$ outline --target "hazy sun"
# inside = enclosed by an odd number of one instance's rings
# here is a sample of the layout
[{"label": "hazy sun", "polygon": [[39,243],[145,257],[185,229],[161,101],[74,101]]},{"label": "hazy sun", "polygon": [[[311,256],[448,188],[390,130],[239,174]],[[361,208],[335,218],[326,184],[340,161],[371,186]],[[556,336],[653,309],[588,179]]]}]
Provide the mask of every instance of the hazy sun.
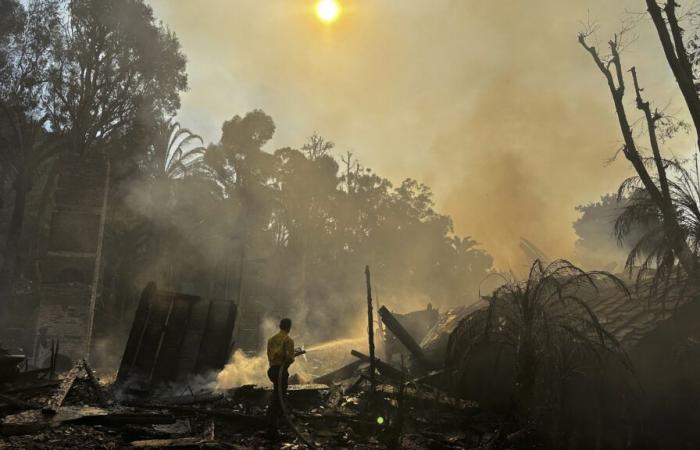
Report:
[{"label": "hazy sun", "polygon": [[316,4],[316,14],[321,21],[328,23],[335,21],[338,17],[340,15],[341,9],[340,5],[337,0],[319,0]]}]

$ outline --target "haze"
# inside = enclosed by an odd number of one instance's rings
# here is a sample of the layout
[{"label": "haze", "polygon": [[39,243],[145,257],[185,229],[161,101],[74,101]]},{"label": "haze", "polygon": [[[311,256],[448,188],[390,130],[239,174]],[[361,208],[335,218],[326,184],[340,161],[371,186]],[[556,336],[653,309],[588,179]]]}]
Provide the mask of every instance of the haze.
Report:
[{"label": "haze", "polygon": [[[599,36],[602,43],[621,26],[619,20],[633,20],[643,9],[643,1],[556,0],[481,2],[466,0],[401,1],[365,0],[343,2],[343,15],[333,25],[321,24],[313,14],[313,1],[265,0],[152,0],[155,12],[178,36],[189,61],[190,91],[184,95],[180,121],[210,141],[218,140],[220,123],[233,116],[260,107],[274,118],[278,131],[268,150],[287,145],[299,147],[314,130],[337,144],[336,155],[351,149],[365,165],[397,182],[409,176],[432,186],[439,209],[453,217],[457,234],[474,236],[493,255],[500,269],[524,264],[518,245],[520,236],[533,240],[547,255],[574,258],[574,206],[595,200],[602,194],[613,191],[629,170],[625,160],[605,165],[619,147],[620,138],[605,83],[575,39],[586,18],[601,18]],[[685,113],[681,106],[674,107],[673,81],[665,64],[659,64],[660,48],[644,15],[633,33],[640,38],[625,50],[626,65],[637,65],[648,96],[682,117]],[[680,154],[689,148],[681,138],[674,150]]]}]

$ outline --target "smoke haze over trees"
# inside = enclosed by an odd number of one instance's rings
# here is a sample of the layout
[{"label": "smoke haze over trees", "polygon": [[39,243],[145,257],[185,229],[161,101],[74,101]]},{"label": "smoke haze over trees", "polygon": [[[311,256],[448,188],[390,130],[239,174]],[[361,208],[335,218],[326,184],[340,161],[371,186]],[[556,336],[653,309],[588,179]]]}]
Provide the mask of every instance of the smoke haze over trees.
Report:
[{"label": "smoke haze over trees", "polygon": [[45,239],[58,158],[67,152],[107,154],[112,164],[110,206],[105,235],[104,276],[98,317],[124,319],[145,282],[155,279],[162,287],[200,294],[254,301],[312,322],[325,321],[329,312],[355,314],[355,302],[362,293],[362,268],[368,263],[373,269],[379,301],[397,309],[470,303],[476,299],[480,282],[492,269],[492,257],[471,237],[454,234],[452,218],[436,211],[430,188],[410,178],[396,184],[366,167],[350,152],[341,153],[325,138],[313,133],[300,148],[271,148],[276,126],[271,117],[258,109],[223,122],[220,139],[203,147],[201,138],[172,119],[179,107],[179,96],[187,87],[185,59],[175,35],[156,20],[151,9],[141,0],[62,1],[43,0],[24,3],[4,0],[2,47],[2,185],[3,275],[5,290],[37,282],[33,264]]},{"label": "smoke haze over trees", "polygon": [[[152,0],[155,11],[176,31],[189,58],[190,91],[184,94],[180,120],[210,141],[218,140],[220,124],[235,114],[261,108],[274,118],[278,126],[272,147],[300,146],[313,129],[336,143],[339,155],[351,149],[362,162],[398,185],[407,175],[432,188],[438,209],[451,216],[458,234],[475,236],[493,256],[498,269],[529,266],[517,244],[524,236],[548,254],[574,259],[576,235],[571,225],[579,215],[573,208],[615,191],[620,181],[632,174],[623,160],[605,165],[621,144],[609,101],[601,94],[599,77],[591,76],[590,60],[580,51],[574,34],[588,17],[600,19],[601,40],[617,31],[620,19],[641,19],[628,53],[645,77],[645,90],[671,113],[686,116],[670,72],[660,64],[664,53],[646,16],[643,0],[542,0],[535,2],[474,2],[453,0],[348,2],[342,19],[330,28],[320,25],[303,2],[236,0],[208,0],[203,3]],[[673,148],[680,157],[693,149],[692,139],[680,133]],[[683,2],[684,11],[694,2]]]}]

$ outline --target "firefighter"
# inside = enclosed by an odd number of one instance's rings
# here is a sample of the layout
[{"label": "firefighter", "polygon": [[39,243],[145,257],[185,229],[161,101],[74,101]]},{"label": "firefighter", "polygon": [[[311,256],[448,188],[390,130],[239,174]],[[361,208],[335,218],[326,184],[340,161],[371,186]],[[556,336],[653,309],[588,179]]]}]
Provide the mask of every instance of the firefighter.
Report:
[{"label": "firefighter", "polygon": [[289,318],[285,318],[280,321],[279,327],[280,331],[269,339],[267,345],[267,354],[269,363],[268,376],[274,386],[273,393],[273,397],[268,411],[269,417],[269,434],[276,436],[278,429],[278,419],[282,412],[280,401],[280,392],[284,395],[287,391],[289,374],[287,368],[294,362],[295,356],[295,351],[294,342],[289,335],[291,329],[292,323]]}]

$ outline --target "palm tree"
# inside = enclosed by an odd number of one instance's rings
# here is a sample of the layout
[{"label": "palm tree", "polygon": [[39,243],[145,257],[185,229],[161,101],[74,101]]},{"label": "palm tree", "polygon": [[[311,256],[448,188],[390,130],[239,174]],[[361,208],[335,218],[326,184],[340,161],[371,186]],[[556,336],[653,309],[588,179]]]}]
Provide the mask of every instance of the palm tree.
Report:
[{"label": "palm tree", "polygon": [[608,355],[631,371],[626,354],[614,336],[606,330],[589,304],[597,295],[600,286],[604,283],[629,294],[623,282],[608,272],[586,272],[565,260],[558,260],[546,265],[537,260],[532,264],[527,281],[521,282],[510,282],[500,287],[487,299],[489,307],[466,318],[450,339],[448,347],[448,360],[458,372],[464,373],[481,350],[492,352],[498,347],[513,356],[514,379],[513,391],[516,409],[522,417],[528,420],[536,418],[543,405],[563,399],[566,380],[575,372],[585,369],[589,372],[601,369]]},{"label": "palm tree", "polygon": [[171,221],[174,216],[171,209],[175,196],[175,189],[182,180],[193,173],[193,168],[203,156],[204,147],[191,144],[202,144],[202,138],[173,119],[173,118],[157,120],[151,130],[147,147],[144,155],[139,162],[139,167],[148,187],[147,203],[143,205],[149,231],[147,241],[150,248],[147,253],[161,260],[162,243],[167,233],[173,228]]},{"label": "palm tree", "polygon": [[[203,155],[202,138],[187,128],[182,127],[180,123],[171,118],[166,120],[159,120],[153,128],[149,146],[141,163],[141,167],[145,175],[154,181],[171,180],[177,179],[187,175],[190,168]],[[201,146],[186,148],[193,142],[199,142]]]},{"label": "palm tree", "polygon": [[664,224],[662,211],[642,186],[638,177],[631,177],[623,182],[618,191],[618,202],[624,198],[628,199],[615,222],[615,233],[619,243],[629,237],[635,227],[646,230],[633,246],[626,261],[626,267],[631,273],[637,267],[637,283],[647,274],[653,270],[652,289],[657,289],[662,283],[666,283],[679,266],[678,254],[675,250],[674,241],[681,239],[685,241],[695,260],[700,256],[700,183],[696,166],[695,170],[689,170],[683,161],[673,160],[665,160],[669,173],[668,182],[670,199],[680,227],[671,229]]}]

